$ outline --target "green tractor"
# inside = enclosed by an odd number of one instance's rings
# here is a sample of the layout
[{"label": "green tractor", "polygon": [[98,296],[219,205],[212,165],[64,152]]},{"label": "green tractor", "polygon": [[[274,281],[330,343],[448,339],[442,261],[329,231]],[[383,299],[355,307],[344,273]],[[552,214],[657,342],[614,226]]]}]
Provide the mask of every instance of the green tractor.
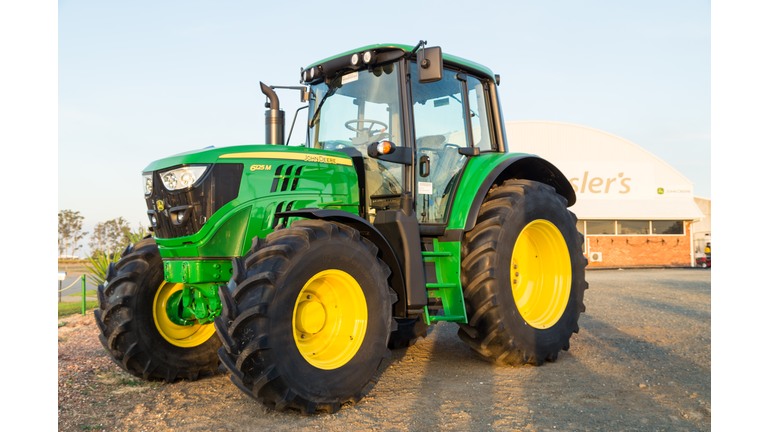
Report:
[{"label": "green tractor", "polygon": [[284,142],[285,117],[274,89],[286,88],[260,85],[267,98],[266,144],[202,149],[154,161],[143,172],[145,197],[153,235],[127,247],[108,271],[107,282],[98,288],[99,307],[94,314],[104,348],[123,369],[146,380],[194,380],[225,365],[236,387],[270,408],[336,412],[343,403],[359,401],[367,384],[377,381],[377,369],[393,348],[411,345],[439,320],[458,323],[458,336],[483,358],[498,364],[543,364],[569,348],[570,335],[577,330],[586,286],[582,236],[576,229],[576,216],[567,209],[577,200],[571,184],[555,166],[538,156],[512,152],[506,137],[498,92],[499,76],[483,65],[447,54],[422,42],[415,46],[383,44],[367,46],[325,59],[302,69],[300,91],[309,108],[306,144],[290,146]]}]

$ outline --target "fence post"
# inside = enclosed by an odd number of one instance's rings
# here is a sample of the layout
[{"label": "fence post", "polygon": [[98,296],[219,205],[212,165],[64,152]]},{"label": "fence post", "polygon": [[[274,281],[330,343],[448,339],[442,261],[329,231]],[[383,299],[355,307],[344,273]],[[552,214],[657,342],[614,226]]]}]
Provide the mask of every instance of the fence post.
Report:
[{"label": "fence post", "polygon": [[59,302],[61,302],[61,300],[62,294],[61,296],[62,288],[62,284],[66,277],[66,271],[58,271],[59,291]]},{"label": "fence post", "polygon": [[82,315],[86,315],[86,283],[85,274],[81,274],[82,282]]}]

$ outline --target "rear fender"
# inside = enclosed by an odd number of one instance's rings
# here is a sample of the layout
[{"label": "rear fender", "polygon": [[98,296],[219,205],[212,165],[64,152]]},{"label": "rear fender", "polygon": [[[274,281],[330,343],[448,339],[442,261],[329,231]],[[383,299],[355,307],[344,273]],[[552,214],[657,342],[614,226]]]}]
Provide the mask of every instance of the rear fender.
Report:
[{"label": "rear fender", "polygon": [[558,194],[566,198],[568,208],[576,203],[576,194],[567,178],[560,170],[547,160],[534,155],[520,155],[502,161],[486,176],[473,200],[467,215],[465,231],[471,230],[475,225],[480,208],[488,192],[494,184],[500,185],[505,181],[511,179],[522,179],[540,182],[554,187]]}]

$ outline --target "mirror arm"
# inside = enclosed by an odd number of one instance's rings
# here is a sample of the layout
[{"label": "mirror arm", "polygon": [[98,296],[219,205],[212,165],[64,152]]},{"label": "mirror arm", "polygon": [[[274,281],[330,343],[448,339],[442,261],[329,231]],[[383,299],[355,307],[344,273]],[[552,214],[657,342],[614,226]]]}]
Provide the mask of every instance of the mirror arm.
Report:
[{"label": "mirror arm", "polygon": [[290,141],[290,136],[291,138],[292,133],[298,113],[300,110],[305,109],[309,107],[308,105],[301,107],[296,110],[293,121],[291,127],[288,137],[286,141],[286,147]]},{"label": "mirror arm", "polygon": [[413,151],[406,147],[395,147],[394,153],[386,154],[381,154],[377,151],[376,147],[378,143],[372,143],[368,148],[367,152],[369,157],[383,161],[405,165],[412,165]]},{"label": "mirror arm", "polygon": [[427,42],[428,41],[422,40],[420,40],[416,46],[414,48],[405,58],[405,60],[409,60],[417,51],[420,47],[425,46],[426,46]]}]

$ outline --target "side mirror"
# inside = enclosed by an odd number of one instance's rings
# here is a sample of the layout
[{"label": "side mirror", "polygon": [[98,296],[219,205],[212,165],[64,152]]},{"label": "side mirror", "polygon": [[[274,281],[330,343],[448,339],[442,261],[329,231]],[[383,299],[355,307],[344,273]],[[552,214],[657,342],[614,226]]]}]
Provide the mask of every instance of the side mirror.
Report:
[{"label": "side mirror", "polygon": [[429,83],[441,80],[443,76],[443,61],[441,48],[438,46],[436,47],[423,48],[417,52],[418,74],[418,83]]},{"label": "side mirror", "polygon": [[380,142],[375,142],[369,145],[367,151],[368,156],[372,158],[395,163],[407,165],[411,165],[412,163],[411,159],[412,153],[409,153],[408,149],[404,147],[398,147],[389,141],[382,141]]}]

